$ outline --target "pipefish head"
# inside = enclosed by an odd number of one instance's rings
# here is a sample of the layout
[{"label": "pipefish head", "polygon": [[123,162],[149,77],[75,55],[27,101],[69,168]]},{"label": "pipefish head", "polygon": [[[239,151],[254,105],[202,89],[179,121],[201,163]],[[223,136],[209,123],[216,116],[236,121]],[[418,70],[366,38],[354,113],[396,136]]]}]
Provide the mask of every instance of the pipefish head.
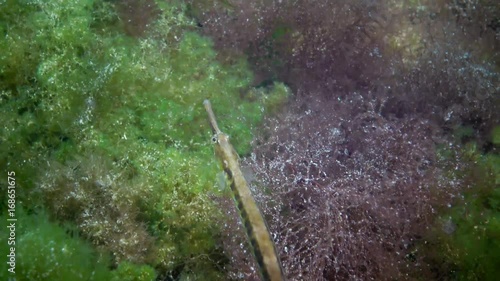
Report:
[{"label": "pipefish head", "polygon": [[220,132],[216,134],[212,137],[213,144],[214,142],[215,153],[217,157],[221,162],[223,164],[223,168],[227,167],[229,162],[234,161],[237,163],[239,161],[239,157],[237,153],[232,146],[229,141],[229,136],[221,132]]}]

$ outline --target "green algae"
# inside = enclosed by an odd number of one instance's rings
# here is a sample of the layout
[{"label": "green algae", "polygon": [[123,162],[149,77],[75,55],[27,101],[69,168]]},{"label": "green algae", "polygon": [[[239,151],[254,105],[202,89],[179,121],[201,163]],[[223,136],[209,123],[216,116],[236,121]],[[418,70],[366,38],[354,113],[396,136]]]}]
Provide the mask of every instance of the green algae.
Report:
[{"label": "green algae", "polygon": [[[161,3],[157,8],[158,15],[142,38],[128,36],[112,2],[95,0],[55,1],[1,1],[0,24],[3,36],[0,40],[0,85],[1,131],[0,168],[15,170],[20,184],[19,201],[28,210],[43,207],[55,221],[73,223],[91,245],[86,251],[94,248],[111,255],[111,264],[118,265],[116,276],[134,271],[141,276],[131,280],[149,280],[154,275],[148,267],[133,268],[129,262],[152,267],[162,276],[223,276],[216,239],[219,230],[214,222],[220,213],[210,196],[216,194],[215,183],[216,167],[210,142],[210,131],[202,105],[204,99],[209,98],[220,116],[222,129],[230,134],[239,153],[244,155],[249,153],[254,130],[266,113],[276,111],[285,101],[290,91],[282,84],[259,94],[249,94],[253,77],[245,60],[237,57],[230,63],[220,63],[210,40],[194,32],[194,23],[186,17],[183,5]],[[78,264],[83,255],[76,247],[73,255],[54,256],[54,260],[45,266],[27,265],[21,276],[43,276],[56,262]],[[81,268],[65,267],[68,271],[46,275],[46,280],[61,280],[72,275],[86,277],[95,264],[88,264]],[[23,247],[40,247],[46,242],[25,236]],[[38,237],[59,234],[55,229]]]}]

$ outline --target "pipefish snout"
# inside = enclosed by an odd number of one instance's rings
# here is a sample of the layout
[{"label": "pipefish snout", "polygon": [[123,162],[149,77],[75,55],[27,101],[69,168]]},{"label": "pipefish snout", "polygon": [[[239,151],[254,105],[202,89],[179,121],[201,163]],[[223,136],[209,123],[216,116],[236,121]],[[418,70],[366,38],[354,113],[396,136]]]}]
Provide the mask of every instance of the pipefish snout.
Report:
[{"label": "pipefish snout", "polygon": [[262,279],[272,281],[281,281],[285,280],[280,260],[273,241],[269,232],[269,229],[253,197],[247,183],[239,166],[238,155],[232,146],[229,141],[229,137],[220,130],[218,126],[213,112],[209,100],[205,100],[203,103],[208,114],[211,127],[215,135],[213,138],[216,154],[228,179],[243,223],[253,252],[258,265]]}]

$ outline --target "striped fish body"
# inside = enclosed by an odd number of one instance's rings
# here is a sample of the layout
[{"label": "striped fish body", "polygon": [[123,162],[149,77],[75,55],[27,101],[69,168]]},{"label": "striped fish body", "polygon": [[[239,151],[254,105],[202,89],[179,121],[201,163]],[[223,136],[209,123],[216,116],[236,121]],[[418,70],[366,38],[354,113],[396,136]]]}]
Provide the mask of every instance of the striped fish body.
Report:
[{"label": "striped fish body", "polygon": [[274,243],[270,236],[269,229],[252,195],[247,183],[239,166],[239,158],[229,141],[229,137],[220,131],[217,125],[209,102],[205,100],[204,104],[211,120],[210,121],[215,134],[214,139],[216,155],[220,161],[230,183],[231,188],[253,251],[263,280],[276,281],[284,281],[284,276],[279,258],[276,251]]}]

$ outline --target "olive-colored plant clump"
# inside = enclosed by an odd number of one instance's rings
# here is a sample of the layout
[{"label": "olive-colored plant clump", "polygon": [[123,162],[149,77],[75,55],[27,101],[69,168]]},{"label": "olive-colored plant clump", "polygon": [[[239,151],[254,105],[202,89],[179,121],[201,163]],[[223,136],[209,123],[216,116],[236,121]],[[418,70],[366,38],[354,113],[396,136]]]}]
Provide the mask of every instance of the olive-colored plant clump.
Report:
[{"label": "olive-colored plant clump", "polygon": [[[215,206],[211,198],[217,170],[210,141],[210,131],[202,104],[203,99],[209,98],[220,116],[221,128],[231,136],[239,154],[249,154],[253,130],[267,112],[271,112],[284,103],[290,92],[281,82],[264,89],[249,90],[253,77],[244,59],[234,58],[224,63],[218,62],[211,40],[197,34],[194,22],[185,16],[183,4],[165,1],[147,2],[154,16],[139,37],[132,37],[116,6],[121,2],[96,0],[58,1],[33,0],[27,1],[0,1],[0,110],[0,144],[0,167],[4,170],[16,170],[18,186],[18,203],[28,210],[46,209],[53,220],[75,224],[77,232],[98,250],[109,253],[118,277],[134,271],[142,277],[133,280],[149,280],[157,274],[162,278],[180,278],[191,279],[201,275],[216,281],[224,278],[224,255],[219,248],[217,218],[221,213]],[[34,264],[26,264],[26,271],[35,276],[44,275],[42,269]],[[78,255],[64,256],[66,264],[79,263]],[[24,247],[42,247],[34,240],[24,239]],[[71,274],[77,275],[86,270],[77,268]],[[154,274],[141,263],[156,268]],[[44,280],[63,280],[48,275]],[[60,251],[62,246],[57,243],[53,251]],[[131,268],[133,262],[139,268]]]},{"label": "olive-colored plant clump", "polygon": [[51,213],[61,220],[70,221],[77,224],[82,234],[89,238],[95,246],[103,250],[111,252],[116,262],[126,261],[138,263],[154,262],[154,249],[153,244],[154,238],[148,233],[144,222],[137,217],[141,210],[136,202],[139,202],[140,198],[148,195],[147,190],[138,182],[131,181],[123,171],[127,170],[114,168],[109,160],[102,156],[90,155],[86,158],[78,158],[63,165],[56,162],[50,163],[50,167],[45,167],[46,173],[42,178],[37,194],[46,199],[44,203]]},{"label": "olive-colored plant clump", "polygon": [[[110,260],[107,254],[93,250],[90,244],[77,235],[78,231],[74,226],[62,226],[50,221],[46,213],[32,214],[27,214],[23,209],[19,208],[18,213],[18,222],[22,222],[16,230],[16,263],[15,268],[16,280],[111,280],[150,281],[155,280],[156,274],[153,268],[147,265],[139,266],[128,263],[120,264],[117,271],[110,270]],[[0,276],[4,281],[10,278],[6,263],[2,263]],[[9,252],[7,243],[2,243],[0,249],[4,254]],[[2,232],[1,237],[3,241],[7,241],[7,232]],[[126,278],[123,277],[126,272]]]},{"label": "olive-colored plant clump", "polygon": [[[432,231],[425,237],[426,243],[420,245],[424,259],[435,274],[435,279],[448,280],[496,280],[500,273],[498,262],[500,258],[500,187],[500,157],[497,150],[486,154],[480,153],[475,142],[470,142],[462,146],[461,151],[454,151],[449,148],[443,150],[441,154],[442,160],[447,160],[451,173],[458,184],[465,187],[463,193],[454,200],[446,209],[441,211],[441,215]],[[498,127],[492,132],[493,145],[498,149],[500,143],[494,139],[498,137]]]}]

